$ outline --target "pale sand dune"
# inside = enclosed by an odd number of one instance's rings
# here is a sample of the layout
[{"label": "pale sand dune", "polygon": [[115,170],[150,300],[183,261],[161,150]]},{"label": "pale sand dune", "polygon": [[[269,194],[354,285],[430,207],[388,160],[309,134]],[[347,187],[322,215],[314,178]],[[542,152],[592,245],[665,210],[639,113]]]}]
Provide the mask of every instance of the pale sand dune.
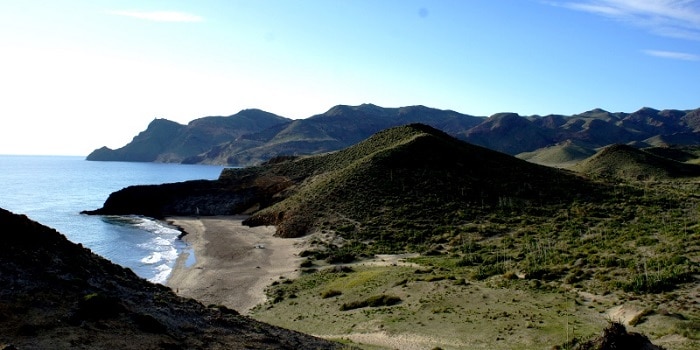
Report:
[{"label": "pale sand dune", "polygon": [[250,309],[266,300],[264,289],[281,276],[292,278],[297,277],[300,260],[298,256],[304,238],[293,239],[273,237],[275,227],[269,226],[252,228],[242,225],[243,216],[220,216],[216,217],[176,217],[167,219],[188,233],[184,238],[194,252],[196,261],[192,265],[187,252],[180,256],[167,283],[177,294],[195,299],[206,305],[211,304],[223,305],[244,314],[248,313]]},{"label": "pale sand dune", "polygon": [[446,343],[444,339],[437,339],[425,336],[414,334],[395,334],[391,335],[384,332],[376,332],[372,333],[355,333],[339,335],[315,335],[315,336],[328,339],[347,339],[359,344],[366,344],[391,349],[414,350],[422,350],[436,348],[439,346],[447,346],[460,349],[469,348],[477,348],[476,345],[455,341]]}]

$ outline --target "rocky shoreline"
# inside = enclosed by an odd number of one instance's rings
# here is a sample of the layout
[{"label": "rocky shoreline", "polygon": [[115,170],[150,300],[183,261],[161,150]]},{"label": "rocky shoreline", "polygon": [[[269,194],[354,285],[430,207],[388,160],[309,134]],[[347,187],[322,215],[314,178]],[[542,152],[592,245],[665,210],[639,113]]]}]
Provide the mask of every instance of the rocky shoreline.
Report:
[{"label": "rocky shoreline", "polygon": [[129,349],[282,349],[298,348],[313,349],[331,349],[342,348],[339,344],[265,324],[240,315],[236,311],[223,306],[207,307],[198,301],[178,296],[168,287],[151,283],[137,276],[130,270],[109,262],[77,244],[70,242],[58,232],[19,215],[0,209],[0,225],[4,248],[0,252],[0,325],[0,349],[66,349],[71,348],[94,349],[112,348]]}]

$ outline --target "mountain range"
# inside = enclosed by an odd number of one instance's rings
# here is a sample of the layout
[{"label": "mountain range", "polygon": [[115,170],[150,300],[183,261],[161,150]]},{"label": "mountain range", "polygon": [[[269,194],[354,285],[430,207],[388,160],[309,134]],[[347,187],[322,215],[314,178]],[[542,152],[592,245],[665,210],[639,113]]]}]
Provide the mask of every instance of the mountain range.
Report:
[{"label": "mountain range", "polygon": [[339,150],[355,144],[384,129],[412,123],[426,124],[464,141],[494,150],[549,165],[557,157],[539,156],[540,152],[552,152],[552,148],[567,147],[571,152],[566,159],[557,159],[564,163],[579,161],[593,154],[597,149],[613,144],[628,144],[638,148],[656,146],[700,144],[700,110],[660,110],[644,108],[632,113],[614,113],[599,109],[573,115],[521,116],[515,113],[498,113],[487,118],[420,106],[385,108],[370,104],[356,106],[338,105],[323,113],[304,119],[293,120],[259,110],[249,109],[227,117],[203,117],[184,125],[163,119],[155,119],[127,145],[115,150],[104,147],[95,150],[88,156],[87,160],[195,163],[243,166],[258,164],[280,155],[309,155]]}]

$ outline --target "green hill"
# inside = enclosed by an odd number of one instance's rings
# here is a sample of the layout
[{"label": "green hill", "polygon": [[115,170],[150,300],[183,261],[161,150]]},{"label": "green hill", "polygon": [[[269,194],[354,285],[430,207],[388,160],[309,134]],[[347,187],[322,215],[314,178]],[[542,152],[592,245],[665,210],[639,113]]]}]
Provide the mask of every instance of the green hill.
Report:
[{"label": "green hill", "polygon": [[530,152],[521,153],[517,155],[517,158],[529,161],[530,162],[543,165],[562,168],[566,168],[572,166],[596,153],[595,151],[589,148],[572,141],[566,141],[552,146],[546,147]]},{"label": "green hill", "polygon": [[700,146],[674,146],[672,147],[666,146],[664,147],[653,147],[645,148],[644,151],[654,154],[658,156],[674,160],[680,162],[684,163],[689,162],[691,163],[700,159]]},{"label": "green hill", "polygon": [[[603,194],[602,187],[566,172],[526,162],[508,155],[457,140],[442,132],[427,126],[415,124],[386,130],[350,148],[327,155],[296,159],[277,166],[292,169],[306,169],[304,179],[287,198],[254,214],[247,222],[252,225],[269,224],[277,225],[279,235],[287,237],[300,236],[310,232],[336,228],[347,237],[374,240],[396,251],[429,243],[433,230],[444,225],[458,226],[474,220],[495,208],[534,211],[544,205],[582,200]],[[227,170],[221,178],[233,173],[237,170]]]},{"label": "green hill", "polygon": [[665,179],[683,177],[691,177],[700,176],[700,166],[689,164],[681,163],[671,159],[662,157],[655,154],[624,145],[613,145],[603,149],[593,156],[576,165],[572,169],[586,174],[604,177],[613,177],[631,180],[644,180]]}]

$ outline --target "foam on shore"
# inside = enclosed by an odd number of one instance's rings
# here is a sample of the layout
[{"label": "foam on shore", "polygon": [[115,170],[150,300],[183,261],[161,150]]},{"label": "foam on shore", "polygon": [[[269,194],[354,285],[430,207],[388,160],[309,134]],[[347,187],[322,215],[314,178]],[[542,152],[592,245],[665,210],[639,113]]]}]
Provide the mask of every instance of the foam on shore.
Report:
[{"label": "foam on shore", "polygon": [[138,271],[138,274],[154,283],[165,284],[170,275],[179,255],[185,248],[185,243],[178,239],[182,233],[178,228],[161,221],[146,217],[145,216],[110,216],[107,220],[111,223],[135,229],[139,236],[129,240],[135,244],[132,250],[133,255],[128,259],[133,261],[132,266],[126,266]]}]

